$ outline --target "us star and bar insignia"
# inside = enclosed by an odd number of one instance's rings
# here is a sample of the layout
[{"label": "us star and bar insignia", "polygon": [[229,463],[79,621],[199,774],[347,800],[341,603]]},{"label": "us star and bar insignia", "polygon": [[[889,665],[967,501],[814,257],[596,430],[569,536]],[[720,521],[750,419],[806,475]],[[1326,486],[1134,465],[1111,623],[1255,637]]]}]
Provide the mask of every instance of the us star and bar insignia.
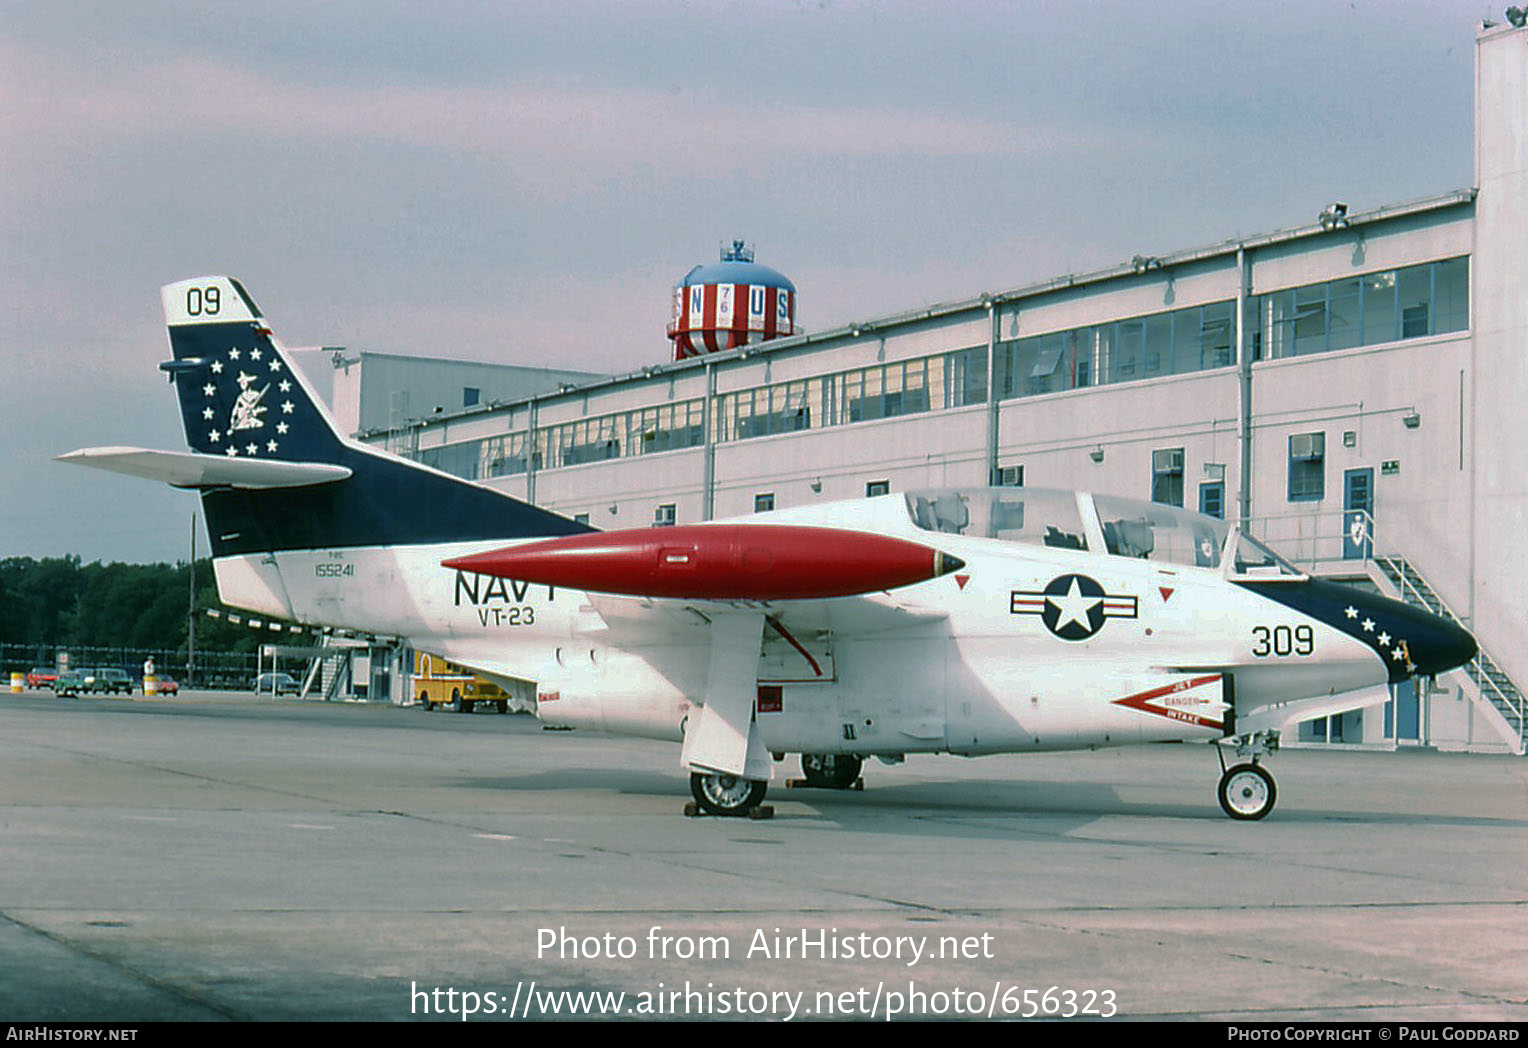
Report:
[{"label": "us star and bar insignia", "polygon": [[1107,594],[1099,583],[1086,575],[1066,574],[1055,578],[1040,591],[1015,590],[1011,592],[1010,613],[1017,615],[1039,615],[1049,631],[1063,640],[1074,641],[1086,640],[1098,633],[1108,618],[1138,618],[1138,598],[1128,594]]}]

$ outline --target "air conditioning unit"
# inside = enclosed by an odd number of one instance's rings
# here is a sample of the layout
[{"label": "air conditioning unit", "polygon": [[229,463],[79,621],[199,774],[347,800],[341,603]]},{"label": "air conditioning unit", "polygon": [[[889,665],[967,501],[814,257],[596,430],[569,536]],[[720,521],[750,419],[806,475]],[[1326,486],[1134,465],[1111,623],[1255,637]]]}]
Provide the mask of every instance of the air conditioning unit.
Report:
[{"label": "air conditioning unit", "polygon": [[1184,450],[1180,448],[1159,450],[1153,452],[1153,471],[1157,473],[1182,473],[1184,466]]},{"label": "air conditioning unit", "polygon": [[1292,459],[1311,460],[1324,457],[1324,432],[1297,434],[1290,436],[1290,455]]}]

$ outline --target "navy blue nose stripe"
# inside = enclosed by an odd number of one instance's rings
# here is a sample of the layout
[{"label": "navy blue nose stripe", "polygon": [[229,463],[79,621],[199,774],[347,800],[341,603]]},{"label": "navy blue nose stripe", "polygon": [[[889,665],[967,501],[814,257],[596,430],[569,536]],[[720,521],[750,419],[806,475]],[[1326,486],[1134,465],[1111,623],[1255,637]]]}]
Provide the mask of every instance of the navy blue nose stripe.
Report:
[{"label": "navy blue nose stripe", "polygon": [[1324,580],[1313,579],[1304,581],[1237,580],[1237,584],[1268,599],[1306,615],[1348,635],[1371,648],[1386,667],[1390,683],[1401,682],[1416,674],[1435,675],[1468,662],[1478,650],[1473,636],[1452,621],[1395,600]]}]

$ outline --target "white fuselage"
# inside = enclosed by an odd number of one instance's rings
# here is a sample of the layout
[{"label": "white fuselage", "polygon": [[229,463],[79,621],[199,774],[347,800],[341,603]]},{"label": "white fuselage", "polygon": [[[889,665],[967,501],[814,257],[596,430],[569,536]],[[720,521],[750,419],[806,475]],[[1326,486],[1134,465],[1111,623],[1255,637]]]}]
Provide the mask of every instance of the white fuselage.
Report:
[{"label": "white fuselage", "polygon": [[[1384,684],[1386,672],[1369,648],[1339,631],[1226,580],[1223,571],[954,534],[929,534],[887,515],[859,525],[927,542],[967,562],[964,570],[920,584],[869,596],[760,607],[771,616],[760,657],[757,723],[769,751],[895,755],[913,752],[983,753],[1081,748],[1178,739],[1214,739],[1230,733],[1233,680],[1235,718]],[[710,646],[705,602],[611,597],[454,571],[441,566],[442,559],[504,546],[504,542],[303,551],[220,559],[215,566],[225,602],[309,624],[339,626],[406,638],[413,646],[490,674],[536,682],[539,714],[544,721],[679,741],[693,706],[704,702]],[[1084,639],[1064,639],[1041,619],[1048,599],[1054,625],[1101,607],[1103,623]],[[1104,591],[1092,600],[1074,590],[1047,599],[1044,590],[1069,576],[1083,576]],[[811,515],[799,510],[785,518],[797,523]],[[1299,641],[1270,646],[1269,636]]]}]

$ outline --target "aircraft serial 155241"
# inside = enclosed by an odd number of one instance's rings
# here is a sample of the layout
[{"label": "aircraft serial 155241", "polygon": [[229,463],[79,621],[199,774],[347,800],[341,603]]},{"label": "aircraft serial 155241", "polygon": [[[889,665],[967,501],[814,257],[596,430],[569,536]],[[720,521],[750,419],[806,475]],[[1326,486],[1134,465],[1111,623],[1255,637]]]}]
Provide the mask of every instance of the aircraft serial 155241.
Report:
[{"label": "aircraft serial 155241", "polygon": [[[173,358],[163,363],[179,398],[190,453],[116,447],[75,451],[61,458],[201,491],[222,602],[270,617],[390,635],[494,677],[534,681],[542,721],[677,741],[697,805],[714,814],[744,814],[760,804],[775,761],[796,752],[810,784],[847,787],[870,755],[894,764],[909,753],[996,754],[1191,740],[1220,743],[1219,803],[1233,819],[1262,819],[1275,805],[1276,785],[1261,761],[1290,722],[1383,703],[1390,683],[1446,671],[1474,657],[1476,641],[1453,623],[1371,593],[1306,576],[1234,525],[1179,509],[1106,495],[1018,488],[918,491],[762,513],[739,521],[603,532],[493,490],[344,438],[238,281],[208,276],[167,285],[161,292]],[[1226,748],[1243,759],[1226,770]]]}]

